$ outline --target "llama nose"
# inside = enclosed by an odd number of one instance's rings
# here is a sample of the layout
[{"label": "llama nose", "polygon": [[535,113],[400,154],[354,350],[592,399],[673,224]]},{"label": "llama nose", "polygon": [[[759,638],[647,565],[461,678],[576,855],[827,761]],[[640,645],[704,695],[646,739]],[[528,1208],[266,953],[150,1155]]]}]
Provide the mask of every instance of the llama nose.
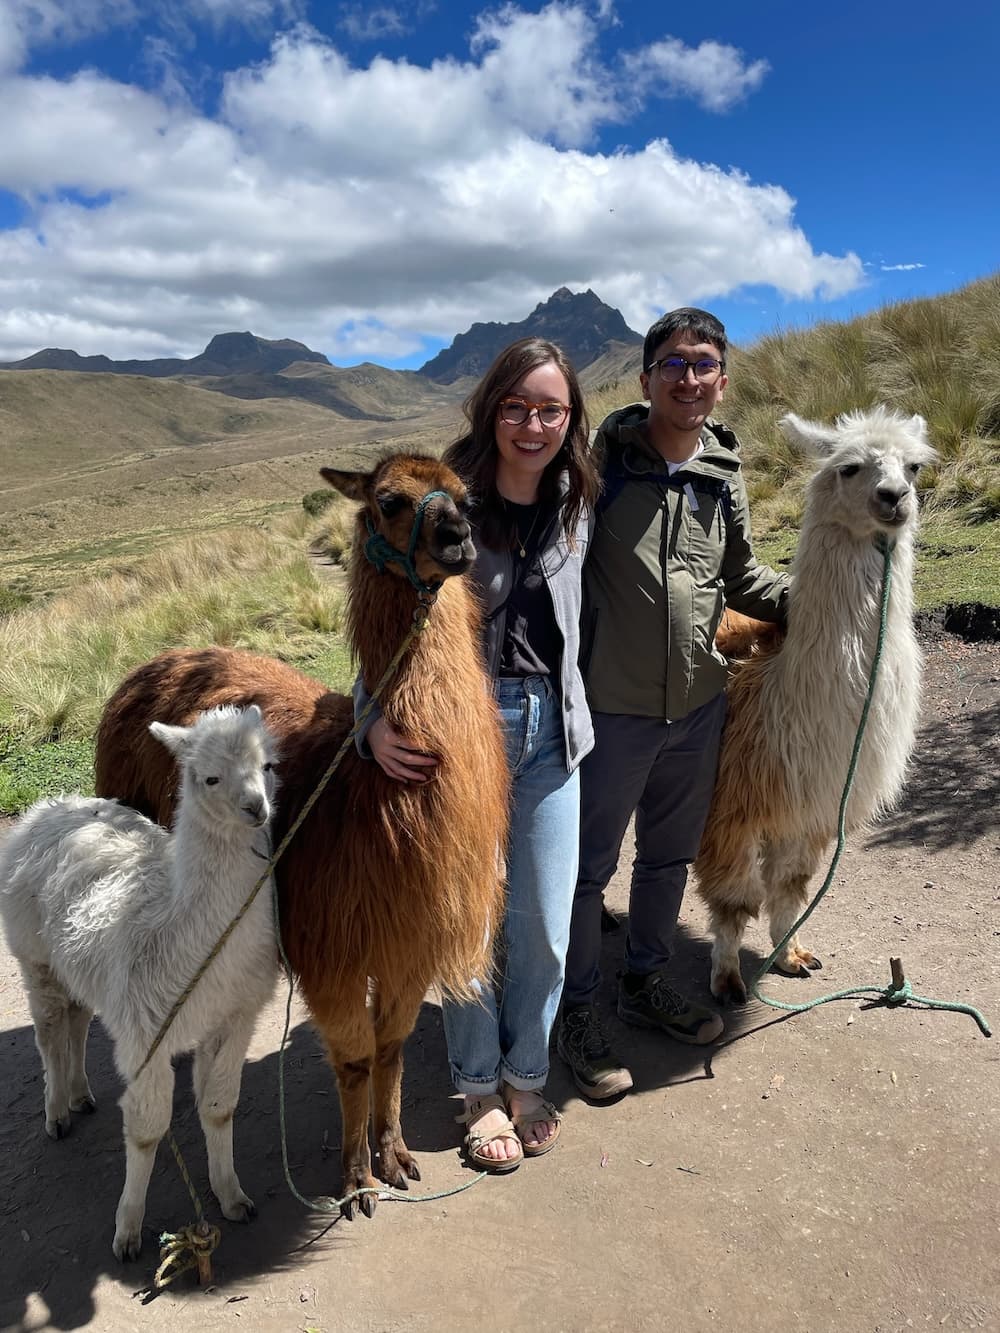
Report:
[{"label": "llama nose", "polygon": [[249,815],[257,826],[263,824],[267,817],[267,806],[266,801],[261,797],[249,799],[243,804],[242,810]]},{"label": "llama nose", "polygon": [[454,518],[449,517],[442,520],[438,525],[436,532],[438,540],[442,546],[460,545],[467,540],[471,533],[471,528],[468,521],[456,514]]},{"label": "llama nose", "polygon": [[896,487],[886,486],[878,487],[876,492],[879,502],[890,508],[895,508],[898,503],[909,491],[909,487],[905,485]]}]

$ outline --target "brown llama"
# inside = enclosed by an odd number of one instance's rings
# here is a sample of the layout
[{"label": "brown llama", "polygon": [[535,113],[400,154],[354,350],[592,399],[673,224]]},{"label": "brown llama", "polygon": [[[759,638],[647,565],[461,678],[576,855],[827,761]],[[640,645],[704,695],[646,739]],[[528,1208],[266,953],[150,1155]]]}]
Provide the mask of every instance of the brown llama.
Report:
[{"label": "brown llama", "polygon": [[[441,585],[434,606],[380,702],[387,722],[441,760],[431,781],[407,785],[388,778],[374,761],[360,759],[353,745],[276,867],[283,943],[337,1076],[343,1120],[342,1166],[345,1193],[374,1186],[368,1131],[370,1103],[380,1176],[396,1188],[421,1177],[399,1127],[402,1051],[429,986],[466,996],[471,978],[489,973],[492,930],[502,918],[502,852],[507,834],[508,776],[498,717],[481,662],[479,604],[461,576],[474,562],[465,486],[449,468],[428,456],[403,455],[386,458],[369,474],[320,470],[324,479],[359,504],[349,578],[348,634],[368,691],[372,691],[412,623],[419,596],[404,570],[376,540],[406,553],[415,529],[414,577],[426,585]],[[212,648],[170,651],[131,672],[106,706],[97,739],[97,793],[117,797],[164,824],[175,810],[178,774],[166,751],[146,731],[150,719],[185,725],[200,711],[222,704],[258,704],[278,746],[281,799],[274,829],[275,847],[295,819],[353,724],[353,701],[283,663],[247,652]],[[370,1218],[377,1195],[362,1194],[360,1208]],[[354,1202],[346,1201],[341,1211],[353,1218]]]}]

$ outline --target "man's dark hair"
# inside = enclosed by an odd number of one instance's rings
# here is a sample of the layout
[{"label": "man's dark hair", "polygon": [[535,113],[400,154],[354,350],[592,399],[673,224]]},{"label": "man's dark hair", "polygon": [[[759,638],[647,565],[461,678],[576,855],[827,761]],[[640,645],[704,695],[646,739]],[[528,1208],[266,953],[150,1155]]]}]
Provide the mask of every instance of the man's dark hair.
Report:
[{"label": "man's dark hair", "polygon": [[666,313],[649,328],[644,341],[643,356],[643,369],[647,371],[660,344],[678,332],[691,332],[701,341],[713,343],[718,349],[720,362],[725,366],[728,342],[724,326],[714,315],[700,308],[684,307]]}]

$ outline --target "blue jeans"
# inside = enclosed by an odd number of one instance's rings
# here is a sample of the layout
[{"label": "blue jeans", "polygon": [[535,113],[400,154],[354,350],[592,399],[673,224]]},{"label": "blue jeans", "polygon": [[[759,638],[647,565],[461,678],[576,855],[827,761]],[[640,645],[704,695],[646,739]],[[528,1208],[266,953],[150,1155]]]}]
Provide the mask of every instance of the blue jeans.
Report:
[{"label": "blue jeans", "polygon": [[549,1040],[563,985],[564,965],[578,864],[579,836],[579,774],[567,772],[561,705],[546,676],[499,679],[494,687],[504,727],[507,756],[512,778],[511,820],[507,862],[507,900],[497,964],[503,964],[496,985],[475,982],[480,1001],[463,1004],[445,1002],[443,1016],[453,1082],[459,1093],[472,1094],[496,1092],[501,1080],[521,1090],[543,1088],[547,1077]]}]

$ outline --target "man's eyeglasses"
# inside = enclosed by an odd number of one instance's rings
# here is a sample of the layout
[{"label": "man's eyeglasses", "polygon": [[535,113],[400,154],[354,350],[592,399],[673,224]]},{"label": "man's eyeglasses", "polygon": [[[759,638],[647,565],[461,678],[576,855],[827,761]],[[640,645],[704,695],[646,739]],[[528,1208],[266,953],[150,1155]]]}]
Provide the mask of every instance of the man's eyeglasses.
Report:
[{"label": "man's eyeglasses", "polygon": [[684,379],[689,368],[693,371],[695,377],[699,382],[708,383],[714,382],[722,372],[723,364],[715,358],[705,357],[691,362],[680,356],[671,355],[652,362],[647,368],[647,373],[651,373],[654,369],[658,368],[660,379],[667,383],[674,383]]},{"label": "man's eyeglasses", "polygon": [[506,424],[515,426],[526,424],[533,410],[537,412],[540,424],[545,427],[557,427],[561,425],[570,411],[569,407],[557,401],[530,402],[520,398],[508,398],[501,401],[499,408],[500,419]]}]

